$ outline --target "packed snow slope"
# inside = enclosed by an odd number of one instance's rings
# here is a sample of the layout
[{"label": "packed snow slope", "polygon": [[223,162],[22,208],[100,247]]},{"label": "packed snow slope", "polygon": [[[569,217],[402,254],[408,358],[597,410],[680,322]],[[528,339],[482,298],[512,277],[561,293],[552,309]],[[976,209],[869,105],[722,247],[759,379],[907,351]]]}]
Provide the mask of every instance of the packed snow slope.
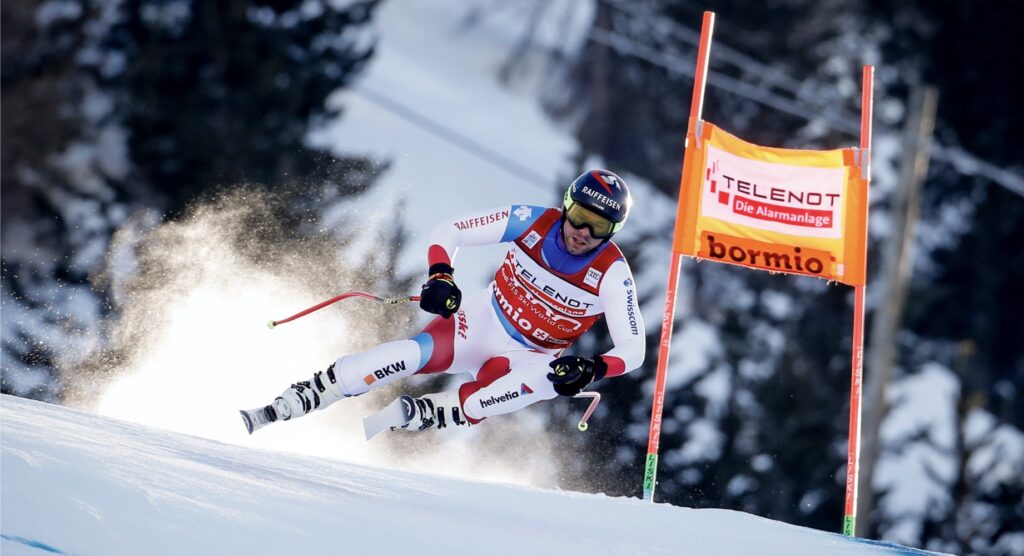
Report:
[{"label": "packed snow slope", "polygon": [[734,511],[689,509],[605,496],[554,491],[371,468],[332,460],[241,447],[156,429],[19,398],[1,396],[0,403],[2,430],[2,503],[0,552],[7,556],[22,554],[128,555],[233,554],[469,554],[627,554],[831,556],[930,553],[783,524]]}]

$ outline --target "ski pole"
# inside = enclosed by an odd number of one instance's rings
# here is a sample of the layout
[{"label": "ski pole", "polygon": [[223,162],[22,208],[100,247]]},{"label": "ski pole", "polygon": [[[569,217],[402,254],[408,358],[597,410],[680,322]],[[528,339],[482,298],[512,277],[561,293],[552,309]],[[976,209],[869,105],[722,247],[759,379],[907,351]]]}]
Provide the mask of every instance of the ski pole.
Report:
[{"label": "ski pole", "polygon": [[578,424],[577,427],[580,432],[584,432],[588,430],[589,427],[587,421],[595,411],[601,399],[600,393],[596,392],[580,392],[573,397],[578,398],[591,398],[591,401],[587,409]]},{"label": "ski pole", "polygon": [[338,295],[286,318],[278,320],[270,320],[267,324],[268,328],[272,329],[281,324],[289,322],[321,309],[327,306],[342,300],[353,297],[358,297],[386,304],[393,305],[401,304],[420,300],[420,296],[409,296],[393,298],[387,298],[363,292],[353,291]]}]

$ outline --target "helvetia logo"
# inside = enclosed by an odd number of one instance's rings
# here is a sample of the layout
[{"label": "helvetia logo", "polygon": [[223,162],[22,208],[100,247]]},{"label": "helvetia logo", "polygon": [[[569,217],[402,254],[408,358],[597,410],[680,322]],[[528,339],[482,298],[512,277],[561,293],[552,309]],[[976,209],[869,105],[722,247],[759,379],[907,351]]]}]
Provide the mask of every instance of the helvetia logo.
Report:
[{"label": "helvetia logo", "polygon": [[715,260],[772,271],[820,276],[826,269],[826,265],[833,259],[827,251],[761,242],[744,238],[739,238],[718,233],[713,235],[706,232],[702,234],[701,248],[699,256]]},{"label": "helvetia logo", "polygon": [[533,390],[529,388],[529,386],[522,382],[520,390],[520,394],[524,396],[533,393]]},{"label": "helvetia logo", "polygon": [[485,408],[500,403],[509,401],[520,397],[520,393],[516,391],[509,391],[498,397],[492,396],[487,399],[480,399],[481,408]]}]

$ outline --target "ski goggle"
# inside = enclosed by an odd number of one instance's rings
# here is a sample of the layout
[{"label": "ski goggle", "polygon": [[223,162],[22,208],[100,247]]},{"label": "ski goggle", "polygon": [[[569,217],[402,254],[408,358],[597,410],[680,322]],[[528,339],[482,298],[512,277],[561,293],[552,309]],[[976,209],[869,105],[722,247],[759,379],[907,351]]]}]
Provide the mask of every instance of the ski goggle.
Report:
[{"label": "ski goggle", "polygon": [[621,228],[621,223],[615,223],[592,211],[576,203],[573,203],[564,209],[564,214],[567,221],[576,229],[588,228],[592,237],[599,239],[606,239],[610,237]]}]

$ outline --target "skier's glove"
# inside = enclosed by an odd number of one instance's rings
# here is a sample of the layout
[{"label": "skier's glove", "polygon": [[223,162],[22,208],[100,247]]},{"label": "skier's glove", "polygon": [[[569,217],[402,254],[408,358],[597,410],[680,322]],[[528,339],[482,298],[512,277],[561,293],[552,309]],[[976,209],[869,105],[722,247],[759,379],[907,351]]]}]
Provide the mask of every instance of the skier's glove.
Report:
[{"label": "skier's glove", "polygon": [[429,270],[429,277],[426,283],[422,286],[421,291],[420,308],[427,312],[439,315],[447,319],[451,317],[459,308],[462,296],[461,292],[454,282],[453,274],[454,270],[451,266],[443,263],[438,263],[431,266]]},{"label": "skier's glove", "polygon": [[546,375],[547,379],[554,384],[554,389],[559,395],[571,397],[576,395],[593,382],[602,379],[607,372],[607,365],[599,355],[591,359],[575,356],[562,356],[550,362],[549,366],[554,370]]}]

